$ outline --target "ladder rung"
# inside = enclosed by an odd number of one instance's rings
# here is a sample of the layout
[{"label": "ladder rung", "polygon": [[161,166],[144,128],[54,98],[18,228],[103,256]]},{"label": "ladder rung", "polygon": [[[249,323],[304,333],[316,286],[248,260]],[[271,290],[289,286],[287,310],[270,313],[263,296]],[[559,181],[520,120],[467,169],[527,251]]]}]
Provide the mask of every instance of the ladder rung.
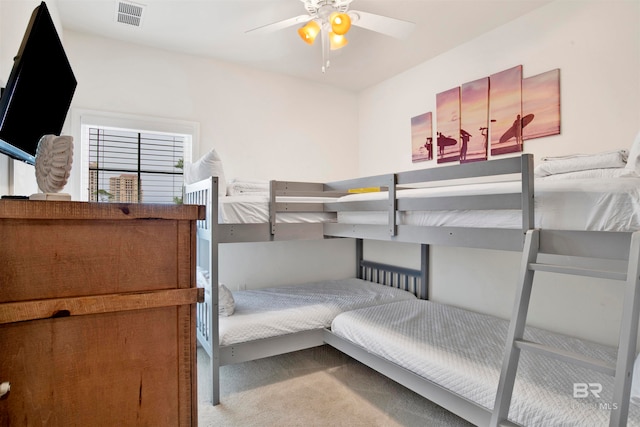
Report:
[{"label": "ladder rung", "polygon": [[514,345],[519,349],[532,351],[532,352],[584,367],[613,376],[615,376],[615,366],[607,363],[601,360],[583,356],[577,353],[564,350],[525,340],[515,340]]},{"label": "ladder rung", "polygon": [[530,270],[551,272],[556,273],[576,275],[624,281],[626,281],[627,277],[626,273],[613,271],[588,269],[576,267],[548,264],[530,263],[529,266]]}]

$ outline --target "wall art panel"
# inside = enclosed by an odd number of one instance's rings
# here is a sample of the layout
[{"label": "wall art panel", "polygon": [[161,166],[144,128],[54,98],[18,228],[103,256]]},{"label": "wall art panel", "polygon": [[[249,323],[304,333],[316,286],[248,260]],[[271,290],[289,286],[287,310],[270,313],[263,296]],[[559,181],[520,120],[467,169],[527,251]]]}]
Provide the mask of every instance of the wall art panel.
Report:
[{"label": "wall art panel", "polygon": [[522,65],[509,69],[490,76],[490,114],[491,120],[490,137],[491,156],[522,151],[522,130],[529,122],[529,118],[522,116]]},{"label": "wall art panel", "polygon": [[460,138],[461,142],[460,157],[460,163],[487,160],[488,137],[489,121],[489,77],[463,84],[461,87],[461,119]]},{"label": "wall art panel", "polygon": [[522,110],[525,118],[531,116],[533,117],[530,124],[523,128],[523,140],[528,140],[541,137],[560,134],[560,69],[555,69],[530,77],[523,79],[523,90]]},{"label": "wall art panel", "polygon": [[432,112],[428,112],[411,118],[411,134],[412,156],[412,162],[414,163],[433,159],[433,145],[432,122]]},{"label": "wall art panel", "polygon": [[438,152],[437,163],[455,162],[459,160],[460,154],[460,88],[457,87],[436,95],[437,134],[437,142]]}]

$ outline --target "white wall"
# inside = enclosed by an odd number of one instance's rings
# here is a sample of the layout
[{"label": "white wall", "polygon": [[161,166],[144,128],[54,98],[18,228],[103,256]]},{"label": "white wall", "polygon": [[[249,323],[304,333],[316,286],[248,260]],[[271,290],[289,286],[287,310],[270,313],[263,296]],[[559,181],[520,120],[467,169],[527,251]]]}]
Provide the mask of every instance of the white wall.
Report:
[{"label": "white wall", "polygon": [[[636,1],[573,1],[559,0],[367,90],[359,94],[359,168],[361,176],[437,166],[435,161],[412,164],[410,146],[410,117],[429,111],[436,112],[435,95],[440,92],[517,65],[523,65],[524,78],[559,67],[561,76],[561,135],[526,141],[524,149],[535,156],[568,154],[575,152],[590,153],[619,148],[629,148],[640,127],[640,3]],[[515,253],[454,248],[434,247],[431,254],[431,293],[432,299],[506,317],[510,316],[515,281],[518,271],[519,255]],[[615,343],[621,297],[620,286],[598,287],[595,280],[572,281],[568,288],[562,289],[553,281],[569,282],[568,278],[543,276],[534,292],[530,318],[532,324],[611,344]],[[415,245],[378,244],[369,246],[369,255],[383,259],[390,252],[410,266],[419,267],[419,248]],[[586,283],[587,292],[577,293],[578,283]]]},{"label": "white wall", "polygon": [[[357,166],[357,99],[355,94],[300,80],[200,57],[179,54],[67,31],[65,35],[65,47],[78,82],[72,106],[74,110],[102,111],[199,123],[200,144],[194,146],[194,160],[211,148],[215,148],[220,154],[227,179],[236,178],[324,181],[352,177]],[[242,245],[223,245],[220,251],[221,266],[220,279],[233,290],[245,285],[250,288],[316,280],[324,278],[353,276],[355,269],[353,242],[335,239],[319,242],[298,242],[294,244]],[[77,198],[81,191],[79,180],[79,152],[74,160],[74,175],[66,189]]]},{"label": "white wall", "polygon": [[326,180],[352,176],[356,167],[357,151],[357,100],[354,94],[301,80],[200,57],[179,54],[67,31],[64,42],[79,83],[72,107],[192,121],[200,123],[200,147],[194,147],[194,157],[214,147],[221,155],[227,178]]},{"label": "white wall", "polygon": [[359,99],[360,131],[360,174],[367,175],[436,166],[434,161],[411,164],[409,118],[428,111],[436,112],[436,94],[517,65],[523,65],[523,78],[559,67],[561,83],[561,135],[525,141],[525,150],[536,157],[579,152],[591,153],[614,148],[628,148],[640,127],[640,29],[640,4],[636,1],[573,1],[559,0],[439,56],[361,93]]},{"label": "white wall", "polygon": [[220,281],[226,285],[232,290],[258,288],[273,286],[296,284],[327,279],[333,279],[354,277],[356,272],[355,253],[355,242],[351,239],[330,239],[322,240],[255,243],[238,243],[221,245],[219,256],[220,272]]}]

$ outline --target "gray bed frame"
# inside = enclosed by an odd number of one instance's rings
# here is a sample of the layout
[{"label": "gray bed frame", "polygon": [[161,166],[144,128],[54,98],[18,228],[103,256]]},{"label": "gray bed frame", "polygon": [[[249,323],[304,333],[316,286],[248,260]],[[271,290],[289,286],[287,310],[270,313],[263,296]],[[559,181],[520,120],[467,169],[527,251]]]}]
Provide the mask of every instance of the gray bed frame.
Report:
[{"label": "gray bed frame", "polygon": [[[277,202],[275,197],[328,197],[342,195],[346,193],[327,190],[323,184],[311,183],[272,181],[270,191],[270,222],[257,224],[221,224],[216,220],[218,211],[217,177],[185,186],[184,201],[189,204],[207,205],[206,219],[197,221],[197,264],[206,268],[210,275],[210,283],[218,283],[218,244],[238,242],[264,242],[286,240],[324,239],[322,223],[277,223],[276,218],[278,212],[323,212],[327,210],[322,202],[314,203],[303,203]],[[215,406],[220,402],[219,371],[221,366],[238,363],[319,346],[325,344],[323,328],[224,346],[219,345],[217,286],[205,290],[205,301],[197,305],[196,335],[198,341],[211,358],[212,402]],[[354,277],[388,286],[404,289],[423,299],[427,299],[428,245],[422,245],[422,261],[420,270],[407,268],[363,260],[363,239],[356,239],[356,264],[354,270]]]},{"label": "gray bed frame", "polygon": [[[219,403],[219,366],[319,345],[326,343],[362,362],[438,404],[477,425],[513,425],[507,418],[520,352],[531,351],[608,373],[615,377],[614,402],[618,403],[610,417],[610,426],[625,426],[628,413],[632,371],[635,355],[640,307],[639,294],[640,233],[545,230],[534,229],[534,184],[532,155],[526,154],[518,157],[375,176],[321,184],[271,182],[271,222],[263,224],[217,224],[217,178],[186,187],[185,202],[208,205],[207,216],[197,230],[208,246],[205,256],[209,264],[212,283],[217,283],[217,244],[238,241],[263,241],[344,237],[357,239],[358,277],[363,277],[362,241],[367,239],[418,243],[422,245],[421,271],[404,271],[409,276],[420,276],[419,297],[428,298],[428,245],[437,245],[505,250],[522,252],[521,269],[494,409],[488,410],[369,352],[365,349],[332,334],[330,330],[317,330],[270,340],[217,349],[217,287],[213,287],[206,317],[212,326],[198,331],[198,339],[212,357],[213,404]],[[600,362],[522,340],[534,275],[536,271],[614,279],[624,282],[625,295],[616,366],[605,366]],[[453,210],[457,209],[516,209],[522,212],[522,227],[518,229],[492,228],[427,227],[398,224],[398,213],[406,211]],[[469,179],[495,180],[497,176],[520,180],[522,191],[512,194],[405,199],[397,199],[397,190],[416,186],[457,184]],[[386,211],[388,220],[385,225],[327,223],[319,224],[276,224],[277,212],[317,208],[321,211]],[[343,195],[349,188],[380,187],[388,193],[386,200],[318,204],[314,207],[278,202],[275,198],[282,195]],[[208,195],[200,196],[202,188],[208,188]],[[384,277],[397,273],[378,273]],[[380,266],[382,271],[389,266]]]}]

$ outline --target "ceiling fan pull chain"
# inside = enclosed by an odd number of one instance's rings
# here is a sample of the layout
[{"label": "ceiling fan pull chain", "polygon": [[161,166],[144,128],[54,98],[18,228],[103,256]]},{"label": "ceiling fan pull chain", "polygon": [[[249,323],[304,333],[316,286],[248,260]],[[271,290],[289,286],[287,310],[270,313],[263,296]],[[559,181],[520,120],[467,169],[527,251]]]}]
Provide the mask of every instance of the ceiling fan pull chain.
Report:
[{"label": "ceiling fan pull chain", "polygon": [[330,64],[330,62],[328,58],[328,47],[329,43],[328,36],[328,32],[326,31],[322,31],[321,37],[322,45],[322,72],[325,73]]}]

